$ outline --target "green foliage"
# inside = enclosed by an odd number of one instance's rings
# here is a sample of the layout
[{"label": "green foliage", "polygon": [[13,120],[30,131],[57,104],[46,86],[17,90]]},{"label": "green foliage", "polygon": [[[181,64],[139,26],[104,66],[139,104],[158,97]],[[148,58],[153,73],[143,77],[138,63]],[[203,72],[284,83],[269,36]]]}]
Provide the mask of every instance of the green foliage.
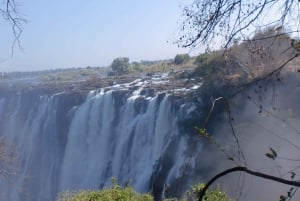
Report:
[{"label": "green foliage", "polygon": [[[213,89],[217,89],[226,86],[241,86],[250,82],[259,77],[263,77],[273,71],[281,65],[283,61],[295,56],[295,49],[291,47],[292,40],[288,35],[281,32],[280,30],[269,27],[270,28],[258,31],[250,41],[245,41],[239,44],[237,43],[230,48],[230,50],[224,51],[217,51],[205,53],[197,56],[194,63],[197,67],[195,70],[195,76],[203,77],[204,85],[202,88]],[[260,38],[267,38],[263,40],[256,40]],[[280,34],[279,37],[275,35]]]},{"label": "green foliage", "polygon": [[200,89],[200,93],[201,93],[203,97],[209,97],[224,96],[224,94],[219,94],[224,92],[221,88],[226,85],[226,72],[229,68],[223,58],[221,52],[215,52],[213,53],[209,53],[203,54],[199,56],[196,58],[194,63],[198,66],[194,71],[194,76],[199,77],[201,77],[203,81],[202,87]]},{"label": "green foliage", "polygon": [[189,61],[190,57],[188,54],[177,54],[174,59],[174,63],[177,65],[185,63],[188,61]]},{"label": "green foliage", "polygon": [[144,70],[143,66],[139,63],[137,62],[132,62],[131,66],[130,67],[130,71],[137,72],[143,72]]},{"label": "green foliage", "polygon": [[196,75],[203,77],[206,80],[213,78],[215,79],[216,78],[224,72],[226,65],[221,53],[216,52],[214,53],[209,53],[203,54],[197,57],[195,61],[195,64],[199,65],[198,66],[195,70]]},{"label": "green foliage", "polygon": [[205,128],[201,128],[195,127],[196,132],[206,139],[211,140],[212,140],[212,138],[208,133]]},{"label": "green foliage", "polygon": [[120,75],[123,74],[125,74],[129,72],[129,66],[130,66],[129,62],[129,58],[127,57],[121,57],[114,59],[111,65],[112,71],[115,72]]},{"label": "green foliage", "polygon": [[134,191],[131,187],[127,186],[123,188],[116,184],[116,180],[112,179],[112,183],[113,183],[111,188],[100,190],[102,191],[90,191],[68,192],[64,192],[59,195],[58,201],[153,201],[153,197],[151,195],[147,194],[139,194]]},{"label": "green foliage", "polygon": [[[57,201],[154,201],[153,197],[149,194],[139,194],[134,191],[131,187],[127,185],[124,187],[119,186],[114,178],[112,178],[112,184],[111,188],[95,191],[76,191],[72,192],[68,191],[60,193]],[[177,198],[170,198],[162,200],[164,201],[197,201],[199,194],[204,187],[204,184],[200,184],[192,185],[191,190],[186,192],[184,196],[181,199]],[[218,188],[214,190],[208,190],[204,198],[204,201],[233,201],[222,191]]]},{"label": "green foliage", "polygon": [[[217,187],[215,190],[208,190],[205,195],[203,200],[206,201],[232,201],[226,194]],[[185,201],[187,200],[192,201],[196,201],[198,200],[198,196],[201,191],[204,188],[204,184],[203,183],[199,183],[201,184],[192,185],[191,190],[186,193],[185,197],[180,201]]]},{"label": "green foliage", "polygon": [[224,148],[222,144],[218,143],[213,136],[209,135],[209,133],[205,130],[207,129],[195,127],[196,132],[202,136],[200,137],[202,137],[208,141],[208,143],[215,145],[218,150],[225,155],[227,159],[231,161],[235,161],[234,157],[227,152],[225,148]]},{"label": "green foliage", "polygon": [[194,75],[202,78],[203,82],[202,86],[199,90],[203,97],[230,97],[235,91],[235,86],[241,86],[249,81],[246,73],[242,69],[236,59],[228,52],[217,51],[203,54],[199,56],[195,59],[195,63],[198,67],[194,71]]}]

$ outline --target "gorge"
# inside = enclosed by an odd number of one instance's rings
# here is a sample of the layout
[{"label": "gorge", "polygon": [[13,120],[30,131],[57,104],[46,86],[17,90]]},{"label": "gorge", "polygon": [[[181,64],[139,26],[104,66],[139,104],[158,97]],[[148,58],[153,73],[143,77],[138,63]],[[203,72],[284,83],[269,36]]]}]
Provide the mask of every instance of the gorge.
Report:
[{"label": "gorge", "polygon": [[[122,187],[129,183],[137,192],[151,192],[158,201],[163,196],[180,197],[191,183],[203,182],[217,171],[233,165],[222,152],[218,153],[222,148],[209,148],[210,144],[197,133],[194,128],[204,126],[213,98],[217,98],[216,94],[211,97],[201,96],[198,91],[202,86],[202,79],[174,79],[169,72],[140,78],[120,79],[109,82],[105,79],[94,86],[72,83],[45,84],[43,85],[13,84],[1,86],[0,111],[1,150],[2,154],[1,169],[0,200],[24,201],[55,200],[60,192],[87,189],[101,189],[111,185],[111,178],[115,178]],[[241,91],[231,99],[231,113],[235,130],[238,134],[239,141],[250,168],[261,169],[277,174],[277,165],[280,165],[282,174],[296,166],[295,162],[282,160],[275,165],[272,160],[266,160],[265,153],[271,147],[278,151],[278,155],[296,158],[299,150],[292,145],[299,139],[298,130],[299,109],[298,105],[299,89],[299,74],[288,73],[283,84],[273,81],[254,83]],[[217,102],[206,126],[231,157],[237,158],[237,147],[228,123],[227,113],[222,102]],[[265,182],[251,182],[239,191],[256,191]],[[278,198],[279,194],[266,194],[256,193],[254,198]],[[239,179],[227,179],[228,186],[233,186]],[[234,195],[232,188],[227,188],[229,194]],[[278,193],[283,193],[285,188],[280,187]],[[286,89],[294,89],[293,94]],[[274,90],[276,90],[276,99],[274,99]],[[252,198],[242,198],[247,200]]]},{"label": "gorge", "polygon": [[[3,191],[0,196],[2,200],[22,201],[27,200],[54,200],[59,192],[66,190],[93,189],[99,189],[110,185],[112,176],[123,186],[127,181],[139,192],[153,192],[160,196],[164,185],[179,185],[178,180],[186,174],[185,170],[187,165],[193,167],[194,156],[187,155],[189,135],[179,124],[194,118],[201,116],[200,100],[185,101],[187,94],[198,88],[201,83],[196,83],[189,89],[181,88],[173,89],[173,96],[166,88],[164,92],[161,88],[169,82],[166,74],[155,77],[146,79],[140,79],[124,84],[118,84],[88,91],[70,90],[48,90],[54,87],[37,87],[18,89],[9,86],[2,90],[0,101],[1,131],[1,137],[5,141],[4,146],[5,153],[11,160],[8,165],[4,160],[8,172],[1,180],[0,186]],[[201,144],[196,143],[194,150],[201,147]],[[185,189],[186,178],[180,187]],[[155,91],[155,87],[160,87],[159,91]]]}]

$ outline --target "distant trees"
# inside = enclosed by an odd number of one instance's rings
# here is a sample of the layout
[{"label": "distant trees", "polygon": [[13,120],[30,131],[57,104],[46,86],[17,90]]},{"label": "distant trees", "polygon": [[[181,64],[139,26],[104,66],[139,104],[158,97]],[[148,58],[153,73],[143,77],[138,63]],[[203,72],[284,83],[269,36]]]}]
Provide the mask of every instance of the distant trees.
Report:
[{"label": "distant trees", "polygon": [[177,65],[182,64],[187,62],[190,58],[189,54],[177,54],[174,59],[174,63]]},{"label": "distant trees", "polygon": [[112,70],[115,74],[120,75],[124,74],[129,73],[129,66],[130,68],[129,59],[128,57],[119,57],[115,59],[114,59],[111,65]]}]

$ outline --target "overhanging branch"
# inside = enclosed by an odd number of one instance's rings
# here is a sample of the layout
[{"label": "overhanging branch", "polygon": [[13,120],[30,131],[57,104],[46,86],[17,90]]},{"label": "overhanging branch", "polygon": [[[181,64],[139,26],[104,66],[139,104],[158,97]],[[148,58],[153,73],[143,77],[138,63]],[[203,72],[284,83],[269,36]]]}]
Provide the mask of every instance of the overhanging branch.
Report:
[{"label": "overhanging branch", "polygon": [[24,19],[18,11],[16,2],[14,1],[16,0],[5,0],[3,3],[3,5],[0,4],[0,13],[4,20],[5,20],[10,24],[11,28],[14,38],[11,49],[12,49],[12,56],[13,54],[13,50],[16,44],[21,48],[20,38],[23,31],[23,25],[27,23],[26,19]]},{"label": "overhanging branch", "polygon": [[259,172],[254,171],[250,170],[246,167],[241,166],[237,166],[226,170],[220,173],[215,176],[210,180],[207,183],[204,187],[200,192],[198,201],[202,201],[206,192],[211,185],[218,179],[228,174],[235,172],[244,172],[248,174],[253,176],[258,177],[265,179],[274,181],[280,183],[292,186],[300,187],[300,182],[298,181],[293,181],[284,179],[270,175]]}]

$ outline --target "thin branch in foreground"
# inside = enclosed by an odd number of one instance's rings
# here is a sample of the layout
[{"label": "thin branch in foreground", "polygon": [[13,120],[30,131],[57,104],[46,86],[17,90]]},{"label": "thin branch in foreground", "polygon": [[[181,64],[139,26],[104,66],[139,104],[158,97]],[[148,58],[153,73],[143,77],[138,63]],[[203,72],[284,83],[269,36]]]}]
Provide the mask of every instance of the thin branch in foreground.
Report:
[{"label": "thin branch in foreground", "polygon": [[219,101],[223,100],[226,109],[227,115],[229,122],[232,133],[233,136],[237,146],[238,149],[239,163],[242,157],[245,166],[246,164],[246,159],[242,151],[239,140],[236,134],[233,124],[232,120],[233,118],[231,112],[230,105],[229,101],[225,98],[221,96],[222,97],[215,98],[213,102],[210,110],[209,113],[206,118],[204,122],[204,126],[205,128],[213,111],[215,106],[216,102]]},{"label": "thin branch in foreground", "polygon": [[[243,38],[244,32],[248,33],[250,29],[255,28],[260,29],[269,26],[278,26],[285,30],[289,30],[289,26],[292,19],[297,22],[299,21],[298,2],[300,1],[292,0],[258,0],[254,2],[250,1],[238,0],[194,0],[191,4],[183,9],[183,18],[181,24],[181,33],[178,41],[176,42],[182,47],[194,47],[200,45],[207,45],[212,48],[214,42],[221,43],[222,47],[227,48],[235,40],[240,40]],[[279,15],[269,20],[264,19],[266,15],[273,15],[274,11]]]},{"label": "thin branch in foreground", "polygon": [[22,34],[23,30],[23,25],[27,23],[27,21],[26,19],[22,17],[21,13],[18,12],[17,5],[15,1],[16,0],[5,0],[3,4],[5,5],[2,8],[0,4],[0,13],[2,16],[4,20],[5,20],[10,24],[12,33],[14,37],[11,48],[11,56],[13,56],[13,55],[14,48],[17,44],[19,48],[22,49],[20,38]]}]

